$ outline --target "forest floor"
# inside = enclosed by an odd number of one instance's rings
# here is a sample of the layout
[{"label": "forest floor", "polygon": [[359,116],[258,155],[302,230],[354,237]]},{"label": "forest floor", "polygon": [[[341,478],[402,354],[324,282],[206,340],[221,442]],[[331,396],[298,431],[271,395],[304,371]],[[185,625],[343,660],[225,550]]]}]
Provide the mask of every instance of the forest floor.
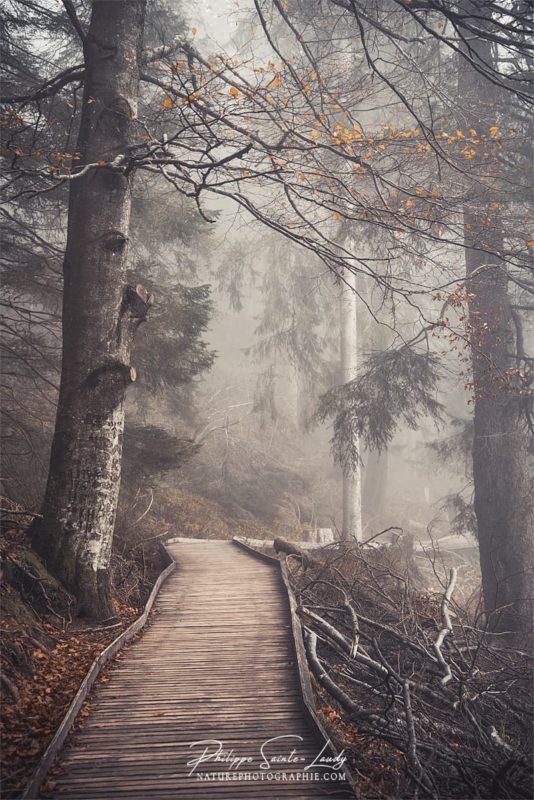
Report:
[{"label": "forest floor", "polygon": [[[116,624],[95,626],[71,615],[72,599],[46,570],[43,564],[31,549],[26,529],[14,528],[3,532],[0,538],[2,566],[2,616],[0,621],[2,704],[0,740],[3,762],[0,790],[2,799],[15,797],[26,783],[56,730],[95,657],[138,617],[140,611],[139,605],[130,605],[114,597],[114,607],[120,621]],[[155,559],[151,572],[157,574],[162,567]]]}]

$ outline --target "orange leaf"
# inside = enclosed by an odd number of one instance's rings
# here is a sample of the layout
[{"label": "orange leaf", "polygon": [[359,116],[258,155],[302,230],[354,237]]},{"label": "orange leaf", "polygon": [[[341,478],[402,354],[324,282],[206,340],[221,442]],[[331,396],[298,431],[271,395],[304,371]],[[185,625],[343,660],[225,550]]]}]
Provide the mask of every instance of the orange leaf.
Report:
[{"label": "orange leaf", "polygon": [[234,97],[238,97],[239,95],[239,90],[235,87],[231,87],[229,90],[230,95],[231,95]]},{"label": "orange leaf", "polygon": [[166,108],[170,108],[173,106],[173,102],[171,98],[165,98],[163,105]]},{"label": "orange leaf", "polygon": [[268,84],[266,88],[278,87],[282,84],[281,78],[279,74],[277,74],[269,84]]}]

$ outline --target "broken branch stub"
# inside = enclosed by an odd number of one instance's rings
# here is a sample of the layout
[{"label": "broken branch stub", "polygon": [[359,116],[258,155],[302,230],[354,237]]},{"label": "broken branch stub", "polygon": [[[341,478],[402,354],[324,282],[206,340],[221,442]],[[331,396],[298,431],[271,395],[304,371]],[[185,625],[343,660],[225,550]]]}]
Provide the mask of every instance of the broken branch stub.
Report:
[{"label": "broken branch stub", "polygon": [[150,308],[154,302],[154,295],[149,292],[142,284],[138,284],[134,287],[128,284],[125,288],[123,298],[123,305],[125,310],[129,313],[132,318],[140,319],[144,319]]}]

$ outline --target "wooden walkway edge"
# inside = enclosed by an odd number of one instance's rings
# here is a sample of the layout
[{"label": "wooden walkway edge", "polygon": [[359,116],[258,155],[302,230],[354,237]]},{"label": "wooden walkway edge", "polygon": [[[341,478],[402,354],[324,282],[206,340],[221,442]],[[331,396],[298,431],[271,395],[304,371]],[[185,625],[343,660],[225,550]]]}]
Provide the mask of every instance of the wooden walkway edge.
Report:
[{"label": "wooden walkway edge", "polygon": [[21,800],[33,800],[39,797],[39,790],[49,771],[61,750],[85,700],[105,664],[119,652],[129,640],[142,630],[162,585],[177,565],[165,548],[164,549],[168,565],[157,578],[141,615],[97,656],[91,665],[57,730],[36,767],[29,781],[26,785],[21,795]]},{"label": "wooden walkway edge", "polygon": [[[167,579],[158,597],[156,618],[93,691],[89,713],[63,747],[52,795],[65,800],[200,800],[302,800],[355,797],[352,785],[340,773],[338,755],[325,746],[326,734],[315,712],[311,683],[306,664],[301,629],[284,563],[253,551],[241,542],[184,539],[166,544],[178,568],[165,570]],[[27,788],[24,798],[34,798],[50,764],[50,757]],[[60,738],[54,737],[56,755],[76,715],[76,710]]]},{"label": "wooden walkway edge", "polygon": [[[306,713],[312,726],[316,729],[319,737],[327,744],[328,750],[334,757],[340,758],[341,754],[331,741],[327,732],[316,711],[315,698],[307,662],[306,651],[304,643],[302,624],[297,609],[297,602],[290,581],[285,557],[281,560],[265,553],[253,547],[245,540],[235,536],[232,541],[247,552],[279,568],[287,594],[291,615],[293,640],[296,656],[302,695]],[[355,798],[359,794],[354,777],[348,769],[344,769],[345,778],[353,791]]]}]

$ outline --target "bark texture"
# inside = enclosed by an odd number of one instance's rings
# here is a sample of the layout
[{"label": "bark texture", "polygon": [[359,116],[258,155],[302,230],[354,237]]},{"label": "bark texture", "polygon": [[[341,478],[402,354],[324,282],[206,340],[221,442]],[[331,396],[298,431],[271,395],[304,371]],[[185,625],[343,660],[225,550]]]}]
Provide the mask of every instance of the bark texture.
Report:
[{"label": "bark texture", "polygon": [[[469,310],[471,332],[474,405],[474,432],[473,455],[474,504],[477,521],[483,591],[486,611],[491,614],[490,625],[497,630],[526,631],[532,628],[532,614],[534,563],[534,518],[531,480],[528,467],[528,433],[517,382],[512,373],[517,364],[509,357],[515,347],[513,320],[507,288],[506,267],[497,257],[489,257],[478,249],[483,229],[480,212],[486,221],[488,209],[477,212],[471,208],[465,210],[467,287],[474,297]],[[499,226],[499,219],[492,219],[492,225]]]},{"label": "bark texture", "polygon": [[[525,416],[522,412],[518,381],[513,374],[519,363],[515,360],[516,338],[509,293],[506,264],[500,256],[504,248],[504,235],[498,204],[498,176],[492,175],[487,160],[477,156],[473,165],[476,177],[471,182],[464,211],[467,289],[475,296],[469,307],[469,321],[472,351],[474,414],[473,472],[474,482],[474,504],[477,521],[484,602],[491,627],[498,631],[531,631],[534,588],[534,507],[528,461],[528,434]],[[460,58],[459,83],[462,124],[487,136],[490,128],[495,122],[499,100],[498,91],[478,72]],[[478,41],[470,43],[472,53],[489,65],[493,65],[493,54],[489,44]],[[480,8],[469,0],[463,0],[462,7],[466,13],[475,14]]]},{"label": "bark texture", "polygon": [[109,569],[113,532],[120,481],[125,390],[135,379],[135,371],[129,364],[133,336],[153,300],[143,288],[126,285],[126,255],[129,231],[132,175],[128,170],[127,153],[135,137],[139,81],[139,68],[144,22],[145,0],[94,0],[90,27],[84,47],[86,78],[78,144],[83,164],[115,161],[115,166],[94,168],[71,183],[67,242],[64,263],[63,350],[60,395],[42,520],[34,532],[33,547],[41,554],[50,570],[77,596],[80,614],[99,619],[113,617]]}]

